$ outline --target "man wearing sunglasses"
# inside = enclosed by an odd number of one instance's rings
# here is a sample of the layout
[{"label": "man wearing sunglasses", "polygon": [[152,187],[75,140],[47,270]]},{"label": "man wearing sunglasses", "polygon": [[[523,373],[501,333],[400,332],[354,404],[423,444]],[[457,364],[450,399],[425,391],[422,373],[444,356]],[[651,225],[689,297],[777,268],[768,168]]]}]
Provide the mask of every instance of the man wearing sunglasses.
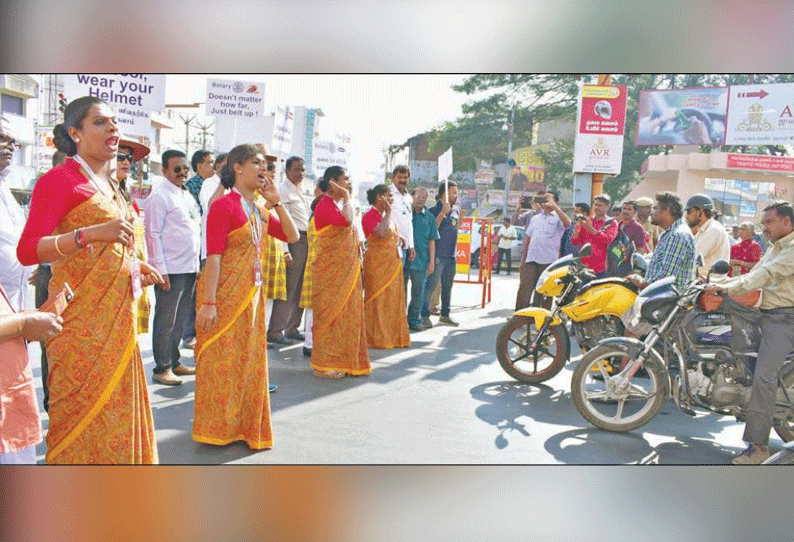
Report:
[{"label": "man wearing sunglasses", "polygon": [[190,170],[183,152],[175,150],[166,150],[162,156],[162,170],[166,181],[156,184],[145,204],[145,216],[146,236],[150,264],[154,265],[164,278],[164,285],[155,285],[155,309],[153,325],[153,351],[155,363],[153,381],[165,385],[180,385],[182,381],[179,376],[195,375],[195,368],[181,365],[179,347],[186,321],[189,316],[191,296],[199,269],[200,235],[200,211],[197,203],[185,186]]},{"label": "man wearing sunglasses", "polygon": [[19,263],[16,254],[16,248],[25,223],[25,214],[13,195],[8,184],[8,177],[14,150],[19,146],[13,136],[10,123],[5,117],[0,116],[0,281],[13,308],[18,311],[24,307],[24,300],[27,287],[26,283],[28,270]]}]

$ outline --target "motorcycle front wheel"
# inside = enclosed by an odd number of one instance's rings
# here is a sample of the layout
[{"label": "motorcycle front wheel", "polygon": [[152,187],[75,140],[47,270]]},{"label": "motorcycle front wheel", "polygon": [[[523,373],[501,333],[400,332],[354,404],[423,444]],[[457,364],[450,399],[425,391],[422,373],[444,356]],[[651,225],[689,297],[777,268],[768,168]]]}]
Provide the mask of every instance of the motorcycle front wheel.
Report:
[{"label": "motorcycle front wheel", "polygon": [[[779,412],[777,415],[779,419],[774,427],[775,431],[784,442],[789,442],[794,441],[794,408],[790,408],[787,412]],[[788,397],[794,397],[794,369],[790,369],[782,378],[783,386]],[[782,390],[778,390],[778,395],[783,395]]]},{"label": "motorcycle front wheel", "polygon": [[626,352],[613,345],[598,345],[584,355],[573,372],[571,384],[571,392],[574,404],[581,415],[596,427],[613,432],[627,432],[645,425],[659,412],[666,398],[665,373],[654,364],[643,364],[645,371],[639,371],[623,386],[620,374],[609,374],[608,366],[619,367]]},{"label": "motorcycle front wheel", "polygon": [[[538,331],[533,318],[522,316],[513,316],[502,328],[497,336],[496,351],[498,361],[507,374],[521,382],[535,384],[550,379],[560,372],[569,358],[570,341],[567,331],[563,324],[549,326],[543,337],[537,340]],[[535,339],[538,343],[538,348],[536,353],[531,352],[531,344]]]}]

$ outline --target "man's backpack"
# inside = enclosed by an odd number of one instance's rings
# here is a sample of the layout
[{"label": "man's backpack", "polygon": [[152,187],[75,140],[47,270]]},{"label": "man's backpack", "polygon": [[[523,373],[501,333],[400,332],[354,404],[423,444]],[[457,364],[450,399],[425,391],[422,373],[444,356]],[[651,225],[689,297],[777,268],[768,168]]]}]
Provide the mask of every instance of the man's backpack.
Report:
[{"label": "man's backpack", "polygon": [[[607,247],[607,271],[609,276],[620,277],[625,277],[632,272],[631,260],[633,249],[632,242],[625,232],[618,225],[618,229],[616,237]],[[607,221],[603,228],[608,228],[610,223]]]}]

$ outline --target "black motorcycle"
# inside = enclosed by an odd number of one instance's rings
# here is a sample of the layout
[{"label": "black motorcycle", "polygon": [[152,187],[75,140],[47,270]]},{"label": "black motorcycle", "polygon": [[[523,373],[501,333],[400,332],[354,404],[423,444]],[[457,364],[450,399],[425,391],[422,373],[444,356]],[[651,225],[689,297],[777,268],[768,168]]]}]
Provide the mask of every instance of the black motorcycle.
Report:
[{"label": "black motorcycle", "polygon": [[[708,281],[693,280],[681,293],[675,288],[673,276],[649,284],[638,296],[643,301],[639,317],[653,327],[643,341],[622,336],[606,339],[584,355],[573,373],[571,387],[573,401],[580,414],[595,426],[609,431],[622,432],[633,430],[647,424],[658,413],[669,393],[683,412],[695,416],[695,406],[719,414],[736,416],[739,421],[745,418],[760,337],[757,326],[759,311],[739,304],[723,295],[718,307],[708,307],[704,290]],[[778,376],[777,402],[774,417],[774,429],[785,442],[794,440],[794,356],[790,353]],[[710,274],[725,274],[728,270],[728,262],[721,260],[714,264]],[[610,367],[621,367],[617,374],[608,373]]]}]

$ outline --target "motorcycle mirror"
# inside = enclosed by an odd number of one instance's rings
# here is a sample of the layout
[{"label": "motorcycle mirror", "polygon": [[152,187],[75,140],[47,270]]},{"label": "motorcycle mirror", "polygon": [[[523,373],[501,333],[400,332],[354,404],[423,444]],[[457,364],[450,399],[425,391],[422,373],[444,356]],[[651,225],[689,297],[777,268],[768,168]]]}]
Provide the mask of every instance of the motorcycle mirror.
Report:
[{"label": "motorcycle mirror", "polygon": [[730,269],[729,262],[723,259],[718,259],[713,265],[711,269],[711,274],[720,274],[720,275],[728,273]]},{"label": "motorcycle mirror", "polygon": [[581,249],[579,253],[580,257],[584,258],[588,257],[592,255],[592,247],[590,243],[586,243]]},{"label": "motorcycle mirror", "polygon": [[647,272],[648,262],[645,257],[640,254],[636,252],[632,254],[632,268],[643,273]]}]

